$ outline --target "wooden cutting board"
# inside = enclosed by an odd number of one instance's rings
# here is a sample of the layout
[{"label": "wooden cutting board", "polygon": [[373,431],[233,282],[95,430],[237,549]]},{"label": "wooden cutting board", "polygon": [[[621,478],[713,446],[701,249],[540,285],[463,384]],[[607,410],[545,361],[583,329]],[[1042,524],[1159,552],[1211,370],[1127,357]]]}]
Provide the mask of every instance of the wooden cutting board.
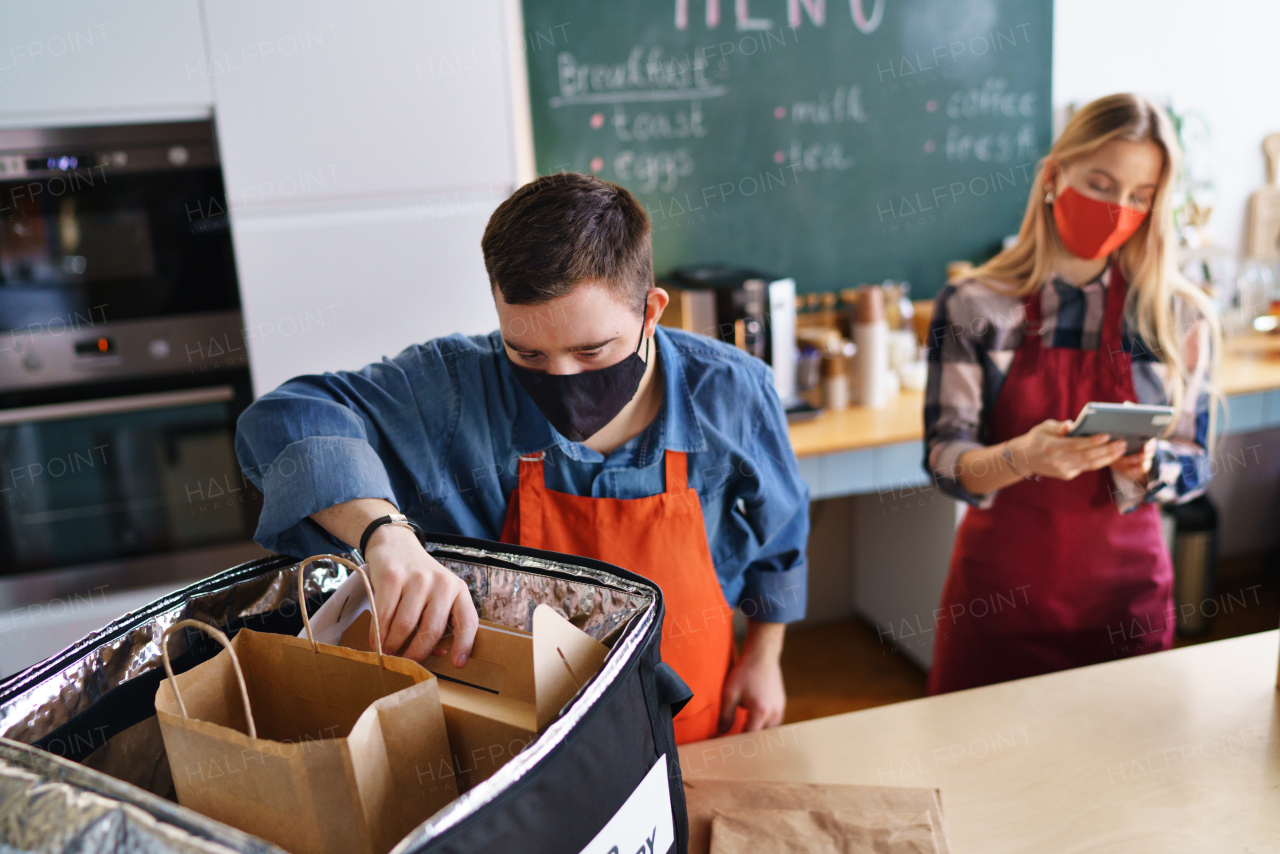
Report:
[{"label": "wooden cutting board", "polygon": [[1280,257],[1280,133],[1272,133],[1265,137],[1262,147],[1267,160],[1267,184],[1252,194],[1249,206],[1249,225],[1247,239],[1247,253],[1251,257],[1274,262]]}]

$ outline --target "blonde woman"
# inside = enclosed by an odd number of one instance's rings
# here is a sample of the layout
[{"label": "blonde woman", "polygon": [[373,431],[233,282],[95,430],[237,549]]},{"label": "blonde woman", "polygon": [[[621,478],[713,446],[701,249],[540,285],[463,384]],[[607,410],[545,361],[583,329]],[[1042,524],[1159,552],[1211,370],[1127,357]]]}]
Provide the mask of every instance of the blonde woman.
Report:
[{"label": "blonde woman", "polygon": [[[1213,363],[1220,335],[1212,308],[1202,293],[1176,273],[1170,191],[1179,171],[1180,151],[1167,115],[1141,96],[1121,94],[1098,99],[1075,113],[1037,172],[1017,243],[939,292],[932,327],[926,407],[926,464],[941,488],[971,505],[958,531],[937,621],[930,693],[941,693],[1169,648],[1173,639],[1172,573],[1156,502],[1187,500],[1206,488],[1213,407]],[[1172,404],[1179,413],[1165,435],[1127,456],[1124,441],[1105,436],[1066,437],[1067,423],[1090,401]]]}]

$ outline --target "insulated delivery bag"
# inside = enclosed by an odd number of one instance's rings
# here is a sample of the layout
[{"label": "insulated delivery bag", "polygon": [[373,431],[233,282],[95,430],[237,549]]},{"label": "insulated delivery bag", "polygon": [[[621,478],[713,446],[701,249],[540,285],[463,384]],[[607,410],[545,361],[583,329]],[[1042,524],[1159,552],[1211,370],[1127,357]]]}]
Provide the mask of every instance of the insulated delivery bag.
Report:
[{"label": "insulated delivery bag", "polygon": [[[686,852],[688,826],[671,718],[689,698],[690,691],[659,655],[663,607],[660,588],[640,576],[599,561],[472,539],[432,534],[427,550],[467,582],[481,619],[495,628],[534,635],[534,615],[544,605],[608,649],[599,671],[579,687],[571,683],[572,698],[482,781],[460,778],[462,794],[439,807],[393,845],[394,854],[437,852]],[[132,612],[48,659],[0,682],[0,851],[280,852],[290,850],[179,805],[171,763],[156,713],[157,691],[165,675],[160,642],[166,631],[184,619],[216,626],[233,640],[240,631],[296,636],[303,629],[298,590],[300,582],[312,614],[348,579],[347,562],[328,558],[304,563],[274,555],[230,569]],[[167,638],[176,678],[225,652],[213,636],[181,629]],[[453,770],[431,761],[413,780],[437,793],[448,773],[462,771],[466,758],[453,755]],[[315,651],[296,638],[279,646],[312,656]],[[224,698],[226,706],[242,702],[238,691]],[[242,714],[223,722],[233,727],[244,724]]]}]

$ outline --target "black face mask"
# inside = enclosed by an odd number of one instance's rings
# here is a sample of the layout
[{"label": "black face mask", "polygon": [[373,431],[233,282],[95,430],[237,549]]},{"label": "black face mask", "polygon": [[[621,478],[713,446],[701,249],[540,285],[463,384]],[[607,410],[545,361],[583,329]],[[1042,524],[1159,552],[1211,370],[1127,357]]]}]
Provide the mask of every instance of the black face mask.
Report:
[{"label": "black face mask", "polygon": [[641,337],[635,351],[616,364],[600,369],[565,375],[555,375],[534,371],[511,362],[515,378],[557,431],[571,441],[580,442],[595,434],[615,417],[635,395],[646,368],[646,363],[638,354],[644,340],[642,322]]}]

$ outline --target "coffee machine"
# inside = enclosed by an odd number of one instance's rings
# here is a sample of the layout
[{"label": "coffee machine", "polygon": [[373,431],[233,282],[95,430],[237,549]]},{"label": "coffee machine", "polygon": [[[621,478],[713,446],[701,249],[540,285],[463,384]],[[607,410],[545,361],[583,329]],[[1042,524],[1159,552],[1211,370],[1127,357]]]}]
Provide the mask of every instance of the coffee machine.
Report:
[{"label": "coffee machine", "polygon": [[773,367],[776,391],[785,405],[795,397],[795,318],[796,292],[794,279],[776,277],[753,270],[722,265],[696,265],[677,268],[666,277],[662,284],[671,292],[672,301],[663,319],[664,324],[717,338],[759,358]]}]

